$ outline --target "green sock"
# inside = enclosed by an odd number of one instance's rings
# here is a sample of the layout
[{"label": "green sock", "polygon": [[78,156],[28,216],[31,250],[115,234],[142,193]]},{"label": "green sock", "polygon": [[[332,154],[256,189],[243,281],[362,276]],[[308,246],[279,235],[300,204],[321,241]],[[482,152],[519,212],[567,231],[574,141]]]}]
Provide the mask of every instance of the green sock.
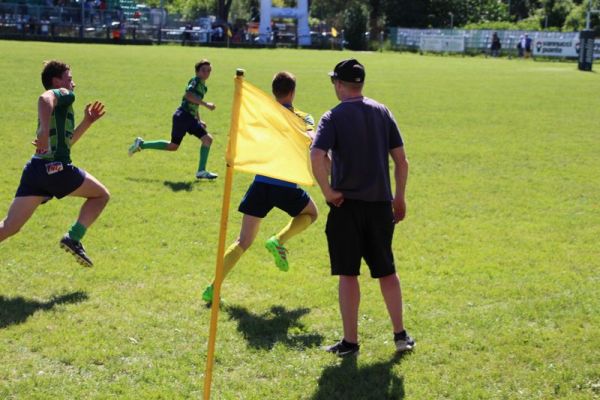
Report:
[{"label": "green sock", "polygon": [[145,149],[166,150],[168,145],[171,142],[164,140],[160,140],[156,141],[146,141],[144,142],[139,146],[143,149]]},{"label": "green sock", "polygon": [[206,166],[209,153],[210,147],[202,146],[200,148],[200,159],[199,164],[198,171],[202,171],[206,170]]},{"label": "green sock", "polygon": [[68,236],[73,240],[80,242],[81,240],[85,234],[87,229],[85,226],[78,222],[77,222],[73,224],[68,232]]}]

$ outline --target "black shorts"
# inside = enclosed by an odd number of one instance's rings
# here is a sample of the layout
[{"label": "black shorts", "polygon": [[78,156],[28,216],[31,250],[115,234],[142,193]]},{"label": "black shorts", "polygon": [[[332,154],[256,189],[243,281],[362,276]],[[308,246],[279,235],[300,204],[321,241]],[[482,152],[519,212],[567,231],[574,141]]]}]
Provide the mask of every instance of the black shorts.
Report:
[{"label": "black shorts", "polygon": [[260,218],[264,218],[270,211],[274,207],[281,209],[293,217],[297,216],[306,207],[310,200],[309,195],[303,190],[299,188],[285,187],[256,181],[252,183],[241,202],[238,209],[242,213]]},{"label": "black shorts", "polygon": [[330,206],[326,227],[326,232],[330,257],[332,275],[359,276],[360,272],[361,259],[363,258],[369,267],[372,278],[380,278],[396,272],[392,248],[392,243],[394,227],[392,207],[390,202],[367,202],[355,200],[345,199],[340,207]]},{"label": "black shorts", "polygon": [[15,197],[35,196],[63,198],[81,186],[85,179],[86,174],[85,171],[76,167],[71,164],[66,164],[59,162],[55,162],[32,158],[24,167],[19,185]]},{"label": "black shorts", "polygon": [[193,135],[199,138],[206,136],[207,132],[198,119],[182,109],[178,108],[173,115],[171,139],[171,142],[180,145],[186,133]]}]

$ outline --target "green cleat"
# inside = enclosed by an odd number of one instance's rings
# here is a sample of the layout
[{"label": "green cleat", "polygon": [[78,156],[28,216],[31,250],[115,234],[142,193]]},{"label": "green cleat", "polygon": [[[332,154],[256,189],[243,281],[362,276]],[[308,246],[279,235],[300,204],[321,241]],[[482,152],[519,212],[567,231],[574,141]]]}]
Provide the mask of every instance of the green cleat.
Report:
[{"label": "green cleat", "polygon": [[266,241],[265,245],[266,249],[274,256],[276,266],[282,271],[286,272],[289,268],[287,257],[287,250],[284,246],[280,244],[277,238],[273,236]]},{"label": "green cleat", "polygon": [[205,302],[210,303],[211,303],[213,299],[213,295],[214,287],[212,283],[211,285],[207,286],[202,295],[202,298]]}]

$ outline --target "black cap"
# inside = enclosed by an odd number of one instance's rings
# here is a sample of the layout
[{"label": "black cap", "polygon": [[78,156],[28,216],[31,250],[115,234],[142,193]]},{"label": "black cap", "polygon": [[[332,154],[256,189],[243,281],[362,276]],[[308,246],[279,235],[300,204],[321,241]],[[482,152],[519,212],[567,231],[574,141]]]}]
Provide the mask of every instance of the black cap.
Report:
[{"label": "black cap", "polygon": [[332,78],[347,82],[351,82],[360,83],[364,82],[365,78],[365,70],[363,65],[355,59],[349,59],[342,61],[335,66],[334,71],[329,73]]}]

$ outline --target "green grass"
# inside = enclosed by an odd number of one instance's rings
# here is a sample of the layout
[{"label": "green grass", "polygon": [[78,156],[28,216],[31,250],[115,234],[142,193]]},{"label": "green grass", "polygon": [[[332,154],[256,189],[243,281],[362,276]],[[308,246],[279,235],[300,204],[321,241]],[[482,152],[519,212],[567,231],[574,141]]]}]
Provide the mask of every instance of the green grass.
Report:
[{"label": "green grass", "polygon": [[[288,222],[285,214],[275,210],[262,224],[260,236],[222,286],[227,303],[221,309],[212,390],[214,399],[587,399],[600,397],[600,255],[598,244],[600,233],[600,79],[597,73],[579,73],[574,64],[393,54],[272,50],[242,50],[35,43],[2,41],[0,65],[4,74],[0,106],[3,145],[0,149],[0,214],[4,215],[17,187],[21,170],[32,151],[42,59],[60,58],[70,63],[77,86],[76,118],[86,102],[101,98],[109,112],[74,148],[73,161],[103,181],[113,194],[110,204],[84,240],[96,267],[84,270],[58,248],[58,240],[75,218],[81,200],[67,199],[43,205],[19,234],[0,244],[0,399],[152,399],[199,398],[202,394],[210,313],[199,297],[214,272],[223,182],[194,182],[199,142],[188,136],[176,154],[146,151],[128,159],[126,149],[136,135],[155,140],[169,138],[171,118],[197,60],[206,56],[214,63],[207,100],[217,103],[217,110],[202,114],[215,138],[208,167],[223,175],[235,67],[244,67],[249,81],[267,91],[274,72],[290,69],[298,78],[296,105],[318,117],[337,102],[326,74],[342,57],[357,56],[367,67],[366,95],[388,104],[401,127],[411,165],[408,189],[408,218],[397,227],[394,248],[403,285],[406,325],[419,344],[414,354],[394,358],[390,324],[376,283],[363,269],[360,317],[361,354],[357,361],[336,359],[319,348],[341,337],[336,278],[330,277],[324,228],[326,207],[317,188],[309,188],[323,214],[313,227],[290,242],[291,271],[280,273],[261,243]],[[241,219],[235,208],[253,177],[237,173],[234,184],[227,242],[235,239]]]}]

